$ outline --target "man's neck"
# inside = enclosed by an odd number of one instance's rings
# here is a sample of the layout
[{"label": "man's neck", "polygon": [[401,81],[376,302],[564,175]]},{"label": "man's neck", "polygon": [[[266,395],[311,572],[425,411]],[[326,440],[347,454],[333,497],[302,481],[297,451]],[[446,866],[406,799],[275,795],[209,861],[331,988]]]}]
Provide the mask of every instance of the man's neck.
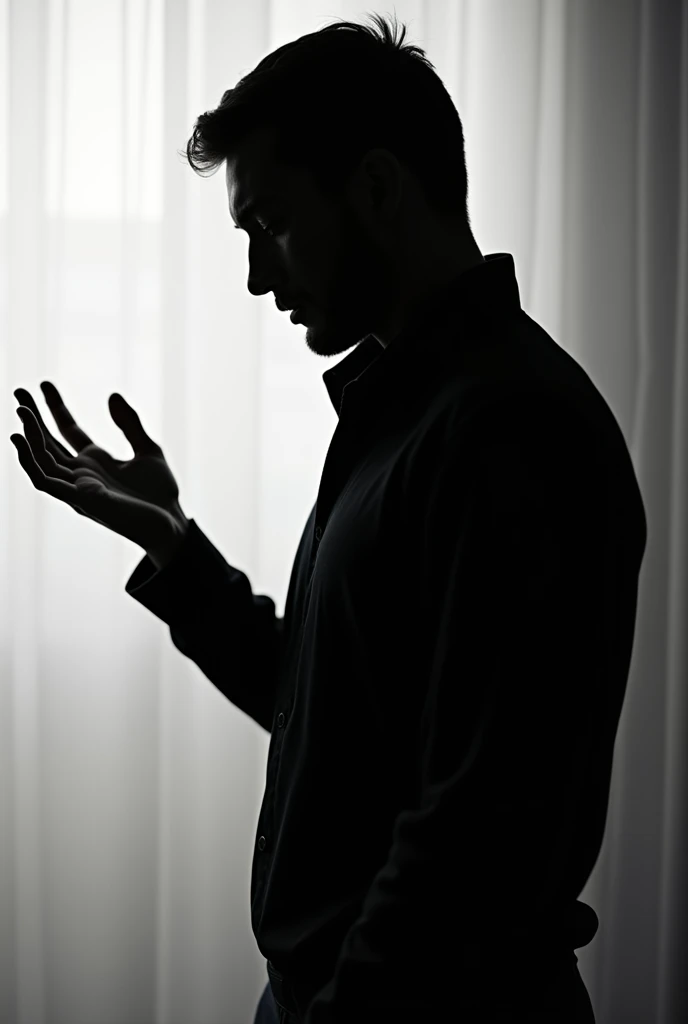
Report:
[{"label": "man's neck", "polygon": [[373,335],[382,347],[386,348],[404,329],[412,318],[418,315],[425,305],[431,302],[433,296],[468,269],[485,262],[484,258],[471,236],[470,240],[459,243],[456,249],[446,254],[446,260],[435,260],[435,269],[425,267],[422,280],[406,287],[404,304],[391,316],[384,330],[378,334]]}]

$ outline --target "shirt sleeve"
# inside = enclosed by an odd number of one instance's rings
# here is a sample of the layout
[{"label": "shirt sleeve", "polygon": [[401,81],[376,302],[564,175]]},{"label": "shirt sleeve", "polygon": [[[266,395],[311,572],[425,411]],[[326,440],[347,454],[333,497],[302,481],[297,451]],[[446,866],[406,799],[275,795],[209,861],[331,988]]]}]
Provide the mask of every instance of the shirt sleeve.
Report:
[{"label": "shirt sleeve", "polygon": [[377,1024],[433,1021],[450,1007],[457,1023],[472,1021],[485,991],[506,966],[529,941],[541,942],[544,951],[568,940],[557,932],[578,893],[565,893],[569,842],[578,811],[577,769],[583,759],[594,703],[591,694],[598,633],[586,611],[585,596],[595,585],[596,490],[589,460],[571,423],[558,426],[534,414],[518,423],[493,421],[480,442],[460,432],[447,445],[427,500],[420,552],[422,581],[418,598],[418,642],[425,645],[428,668],[418,732],[418,799],[398,813],[386,861],[375,875],[358,917],[343,941],[333,977],[309,1004],[304,1024],[344,1024],[371,1019]]}]

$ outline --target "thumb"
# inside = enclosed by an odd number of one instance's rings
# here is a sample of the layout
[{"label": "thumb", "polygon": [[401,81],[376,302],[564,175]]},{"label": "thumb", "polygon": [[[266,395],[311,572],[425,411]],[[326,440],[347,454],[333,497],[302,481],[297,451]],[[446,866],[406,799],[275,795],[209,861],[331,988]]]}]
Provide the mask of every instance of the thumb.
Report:
[{"label": "thumb", "polygon": [[149,455],[162,453],[160,446],[149,437],[143,427],[139,416],[132,406],[118,393],[112,393],[109,398],[109,406],[112,417],[116,424],[123,432],[137,455]]}]

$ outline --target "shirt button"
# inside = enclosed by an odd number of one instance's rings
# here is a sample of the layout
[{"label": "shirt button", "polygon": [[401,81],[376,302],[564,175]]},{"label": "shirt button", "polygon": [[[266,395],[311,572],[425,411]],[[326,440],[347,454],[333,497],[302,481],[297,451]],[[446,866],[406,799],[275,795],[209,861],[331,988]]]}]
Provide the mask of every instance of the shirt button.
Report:
[{"label": "shirt button", "polygon": [[318,525],[315,530],[315,537],[318,542],[321,540],[322,534],[322,530]]},{"label": "shirt button", "polygon": [[285,719],[284,713],[280,713],[278,716],[277,721],[278,727],[281,728],[283,727]]},{"label": "shirt button", "polygon": [[263,836],[261,836],[258,841],[258,846],[259,850],[263,851],[266,845],[266,838]]}]

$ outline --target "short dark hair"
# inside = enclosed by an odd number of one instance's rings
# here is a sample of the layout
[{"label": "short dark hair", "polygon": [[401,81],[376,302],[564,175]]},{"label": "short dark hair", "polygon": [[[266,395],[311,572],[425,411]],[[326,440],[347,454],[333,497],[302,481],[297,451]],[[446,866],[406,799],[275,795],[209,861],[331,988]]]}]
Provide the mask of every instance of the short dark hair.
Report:
[{"label": "short dark hair", "polygon": [[341,197],[344,185],[364,154],[373,147],[386,147],[416,175],[428,203],[435,212],[469,224],[467,201],[467,179],[462,122],[449,94],[421,47],[404,42],[407,27],[403,24],[400,38],[380,15],[371,15],[379,30],[353,22],[339,21],[285,44],[267,56],[232,89],[225,91],[217,108],[198,116],[184,154],[196,174],[213,173],[232,153],[237,142],[263,125],[275,130],[275,158],[291,166],[309,168],[323,193],[331,198]]}]

